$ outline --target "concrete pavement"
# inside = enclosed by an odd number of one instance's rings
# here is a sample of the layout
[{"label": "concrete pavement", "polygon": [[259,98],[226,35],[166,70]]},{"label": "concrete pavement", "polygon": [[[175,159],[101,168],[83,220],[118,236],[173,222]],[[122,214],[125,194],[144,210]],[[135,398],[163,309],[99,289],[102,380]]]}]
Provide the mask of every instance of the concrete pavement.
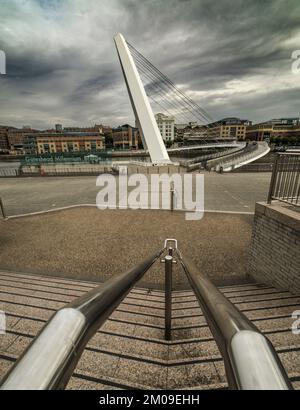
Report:
[{"label": "concrete pavement", "polygon": [[[17,178],[0,178],[0,196],[3,201],[7,215],[13,215],[47,210],[70,205],[81,204],[95,204],[96,200],[96,196],[100,189],[96,185],[96,177],[92,176],[82,176],[78,177],[39,177]],[[260,201],[265,201],[270,181],[271,173],[250,173],[220,174],[204,172],[205,196],[205,210],[210,210],[236,212],[254,212],[255,202]]]}]

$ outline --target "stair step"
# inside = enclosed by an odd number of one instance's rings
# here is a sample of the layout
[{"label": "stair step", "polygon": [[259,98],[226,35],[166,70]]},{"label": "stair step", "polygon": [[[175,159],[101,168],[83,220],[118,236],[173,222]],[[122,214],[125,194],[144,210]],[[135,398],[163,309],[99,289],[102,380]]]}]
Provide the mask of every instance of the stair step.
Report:
[{"label": "stair step", "polygon": [[[91,351],[85,350],[71,379],[68,388],[76,388],[80,385],[82,389],[104,389],[127,388],[139,388],[178,389],[182,388],[201,389],[224,388],[227,386],[223,362],[221,360],[204,363],[197,363],[181,365],[176,365],[168,367],[125,358],[114,357],[105,353],[96,353]],[[289,376],[296,379],[300,377],[299,370],[299,351],[278,353],[287,370]],[[7,360],[0,357],[0,377],[3,377],[12,364],[12,360]],[[11,359],[15,360],[15,356],[11,355]],[[294,385],[296,389],[298,385],[296,381]],[[79,383],[84,380],[82,384]]]},{"label": "stair step", "polygon": [[[174,360],[195,359],[200,360],[215,356],[220,356],[217,345],[208,332],[206,339],[202,334],[202,340],[200,341],[195,338],[193,341],[186,340],[178,344],[168,344],[155,341],[136,339],[134,334],[129,338],[121,335],[107,334],[97,332],[89,342],[87,346],[87,350],[101,351],[105,351],[110,354],[119,355],[126,355],[135,358],[141,357],[145,360],[166,363]],[[25,334],[20,332],[15,325],[11,330],[9,329],[5,337],[0,339],[0,352],[8,352],[18,356],[22,353],[32,340],[36,333],[34,332]],[[268,333],[267,336],[277,350],[287,346],[299,348],[299,336],[294,334],[289,330],[285,331]]]},{"label": "stair step", "polygon": [[52,293],[49,293],[44,291],[25,289],[24,288],[20,289],[15,287],[14,288],[0,284],[0,298],[2,294],[7,294],[7,295],[19,297],[20,296],[29,297],[32,299],[37,299],[62,302],[62,303],[66,304],[70,302],[83,293],[77,296],[64,295]]},{"label": "stair step", "polygon": [[[195,389],[223,389],[227,387],[223,362],[214,340],[194,294],[191,290],[174,291],[172,295],[172,342],[164,341],[164,317],[165,295],[163,291],[134,288],[89,342],[68,385],[67,389],[153,389],[176,389],[180,388]],[[86,282],[46,276],[4,271],[0,271],[0,309],[7,313],[7,334],[0,337],[0,377],[4,375],[12,364],[20,355],[57,309],[99,284],[94,282]],[[279,353],[295,386],[300,387],[300,368],[299,357],[300,349],[299,336],[293,334],[290,329],[293,322],[291,313],[299,308],[300,298],[264,285],[250,283],[241,285],[220,287],[220,290],[248,316],[261,331],[265,332]]]},{"label": "stair step", "polygon": [[86,291],[92,288],[101,284],[96,282],[90,282],[82,281],[78,280],[68,279],[43,275],[28,274],[26,273],[13,272],[5,270],[0,270],[0,276],[8,278],[15,278],[28,283],[38,284],[42,284],[51,287],[63,288],[68,289],[74,289]]},{"label": "stair step", "polygon": [[[281,354],[279,351],[278,355],[290,379],[291,378],[300,378],[300,349],[296,351],[295,351],[282,352]],[[223,383],[226,383],[226,378],[224,364],[221,360],[220,362],[216,363],[215,363],[218,369],[218,372]],[[296,385],[296,389],[300,387]]]},{"label": "stair step", "polygon": [[1,352],[0,353],[0,380],[4,379],[3,378],[7,373],[13,364],[15,360],[9,360],[6,358],[2,357]]},{"label": "stair step", "polygon": [[114,386],[111,384],[105,384],[98,382],[79,377],[75,377],[73,376],[68,383],[66,390],[118,390],[122,390],[122,388],[120,387]]},{"label": "stair step", "polygon": [[34,291],[38,291],[49,294],[54,295],[67,295],[72,296],[75,298],[80,296],[86,292],[86,290],[74,290],[70,289],[45,286],[40,284],[30,283],[22,281],[16,278],[14,279],[4,279],[0,274],[0,287],[4,286],[8,286],[12,289],[26,289]]},{"label": "stair step", "polygon": [[300,390],[300,380],[296,381],[293,382],[292,380],[292,384],[294,389],[296,390]]}]

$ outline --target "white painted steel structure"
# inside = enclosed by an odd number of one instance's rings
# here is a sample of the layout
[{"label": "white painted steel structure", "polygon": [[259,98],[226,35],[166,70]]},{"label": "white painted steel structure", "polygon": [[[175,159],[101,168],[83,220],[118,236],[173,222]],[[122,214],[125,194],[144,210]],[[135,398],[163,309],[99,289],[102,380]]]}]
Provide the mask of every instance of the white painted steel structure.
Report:
[{"label": "white painted steel structure", "polygon": [[135,64],[126,42],[122,34],[119,33],[114,36],[114,39],[121,65],[128,91],[132,106],[143,137],[144,148],[148,150],[153,164],[167,164],[171,163],[170,159],[158,127],[148,99],[144,88]]}]

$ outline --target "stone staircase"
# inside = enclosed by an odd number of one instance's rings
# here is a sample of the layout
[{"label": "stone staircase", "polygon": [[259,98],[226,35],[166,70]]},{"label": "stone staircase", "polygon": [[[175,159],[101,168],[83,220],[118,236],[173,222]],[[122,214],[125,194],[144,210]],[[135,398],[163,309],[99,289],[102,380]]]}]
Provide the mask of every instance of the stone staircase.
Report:
[{"label": "stone staircase", "polygon": [[[191,290],[173,292],[172,307],[172,342],[164,341],[164,292],[136,287],[128,295],[90,341],[86,348],[66,389],[223,389],[227,387],[223,361],[194,294]],[[0,379],[4,375],[55,311],[82,294],[98,285],[97,283],[20,273],[0,270],[0,310],[6,312],[7,326],[7,333],[0,336]],[[294,320],[291,316],[293,311],[300,309],[300,297],[265,285],[249,283],[244,285],[223,287],[219,289],[271,340],[279,355],[295,388],[300,390],[300,335],[292,334],[291,325]]]}]

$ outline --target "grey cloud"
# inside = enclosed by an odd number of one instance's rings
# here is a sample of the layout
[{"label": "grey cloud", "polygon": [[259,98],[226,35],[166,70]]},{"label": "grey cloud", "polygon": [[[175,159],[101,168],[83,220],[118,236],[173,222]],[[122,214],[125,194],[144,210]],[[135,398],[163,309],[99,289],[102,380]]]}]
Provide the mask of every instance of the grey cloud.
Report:
[{"label": "grey cloud", "polygon": [[[300,76],[292,76],[290,69],[291,46],[287,42],[294,39],[293,46],[300,49],[300,2],[296,0],[224,0],[220,1],[200,0],[101,0],[101,2],[90,0],[39,0],[3,0],[0,18],[0,48],[7,52],[7,76],[0,76],[0,123],[11,123],[19,126],[29,123],[33,126],[48,128],[59,120],[67,125],[102,121],[116,125],[123,122],[134,122],[133,115],[112,37],[118,30],[146,57],[177,84],[181,84],[187,92],[207,92],[195,101],[205,107],[214,119],[229,115],[242,116],[255,121],[283,115],[299,115],[299,92]],[[268,87],[260,92],[247,89],[226,94],[229,81],[257,81],[257,88],[268,82]]]}]

